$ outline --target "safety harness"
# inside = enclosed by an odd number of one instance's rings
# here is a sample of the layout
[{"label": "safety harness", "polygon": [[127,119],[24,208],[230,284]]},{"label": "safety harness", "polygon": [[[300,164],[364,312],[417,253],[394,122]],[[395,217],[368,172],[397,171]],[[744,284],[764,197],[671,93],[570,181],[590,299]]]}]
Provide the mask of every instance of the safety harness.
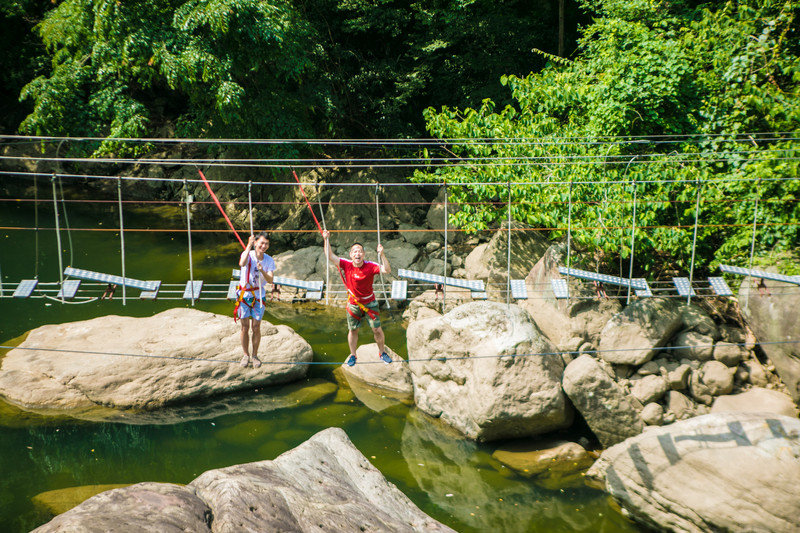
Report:
[{"label": "safety harness", "polygon": [[[245,300],[245,296],[247,292],[254,293],[259,287],[242,287],[241,281],[237,289],[238,295],[233,312],[234,322],[238,322],[238,311],[241,304],[243,304],[251,308],[255,305],[256,301],[255,296],[252,305]],[[245,275],[246,285],[250,285],[250,271],[252,260],[248,253],[248,262],[246,268],[246,277]],[[263,305],[265,304],[263,298],[261,300]]]},{"label": "safety harness", "polygon": [[343,283],[349,294],[347,302],[345,306],[347,311],[354,319],[359,320],[364,317],[359,317],[355,315],[348,305],[352,303],[355,305],[363,312],[368,315],[370,319],[375,320],[379,314],[365,306],[354,293],[348,285],[345,277],[340,265],[336,264],[337,268]]}]

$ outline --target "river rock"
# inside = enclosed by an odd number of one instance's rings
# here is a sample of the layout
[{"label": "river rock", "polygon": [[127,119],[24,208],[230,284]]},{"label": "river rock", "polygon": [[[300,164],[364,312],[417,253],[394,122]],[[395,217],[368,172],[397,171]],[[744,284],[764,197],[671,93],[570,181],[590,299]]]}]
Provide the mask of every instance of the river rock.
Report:
[{"label": "river rock", "polygon": [[445,233],[445,219],[447,214],[447,226],[448,230],[447,235],[449,244],[460,242],[464,240],[464,232],[460,231],[452,231],[457,228],[450,222],[450,218],[453,214],[459,212],[460,208],[457,204],[449,203],[445,204],[446,190],[443,186],[439,191],[435,200],[432,202],[427,214],[426,219],[428,226],[439,234],[441,239]]},{"label": "river rock", "polygon": [[416,261],[419,256],[420,252],[418,248],[409,242],[405,242],[399,239],[383,241],[384,251],[394,274],[399,269],[407,269]]},{"label": "river rock", "polygon": [[[0,392],[7,400],[24,408],[38,410],[89,411],[99,406],[120,409],[153,409],[166,405],[266,385],[277,384],[297,380],[305,376],[308,366],[294,363],[311,361],[313,354],[310,345],[289,327],[262,322],[261,358],[265,363],[260,369],[244,368],[238,364],[241,354],[239,327],[228,317],[192,309],[176,308],[145,318],[124,317],[112,315],[79,322],[42,326],[31,331],[19,348],[57,347],[61,352],[13,349],[3,358],[0,370]],[[104,352],[151,355],[163,357],[127,357],[84,352]],[[173,356],[187,359],[163,359]]]},{"label": "river rock", "polygon": [[708,361],[702,367],[701,378],[703,383],[708,387],[709,391],[712,396],[718,396],[728,394],[732,391],[734,379],[734,371],[719,361]]},{"label": "river rock", "polygon": [[712,337],[704,335],[695,331],[683,331],[674,338],[673,343],[676,347],[672,350],[677,358],[701,361],[706,361],[712,359],[714,348],[714,341]]},{"label": "river rock", "polygon": [[772,413],[792,417],[797,417],[797,409],[790,396],[782,392],[763,388],[755,387],[747,391],[739,394],[721,396],[715,399],[711,409],[712,413],[733,411],[738,412],[751,412]]},{"label": "river rock", "polygon": [[734,344],[722,342],[719,342],[715,345],[713,355],[714,359],[724,364],[729,367],[737,367],[747,356],[747,351],[741,346]]},{"label": "river rock", "polygon": [[36,495],[31,500],[35,507],[47,516],[55,516],[75,507],[91,497],[107,491],[128,486],[130,484],[103,484],[99,485],[90,485],[64,488],[44,492]]},{"label": "river rock", "polygon": [[692,369],[690,365],[686,364],[679,364],[675,369],[668,372],[667,377],[668,387],[673,390],[682,390],[687,388]]},{"label": "river rock", "polygon": [[437,232],[429,231],[425,231],[425,228],[405,223],[401,223],[398,227],[400,236],[408,243],[416,247],[430,242],[434,239],[440,238]]},{"label": "river rock", "polygon": [[719,329],[712,318],[702,309],[693,304],[681,305],[681,313],[684,329],[696,332],[701,335],[710,337],[714,340],[718,340],[720,337]]},{"label": "river rock", "polygon": [[666,380],[660,375],[649,375],[639,379],[631,380],[632,385],[631,390],[632,395],[643,404],[658,401],[665,394],[668,389]]},{"label": "river rock", "polygon": [[[532,227],[517,221],[512,221],[510,235],[511,239],[510,274],[512,279],[521,279],[526,277],[548,248],[548,239],[543,233]],[[488,269],[488,282],[505,283],[509,272],[508,242],[509,242],[508,222],[504,221],[498,231],[494,233],[482,254],[480,260]]]},{"label": "river rock", "polygon": [[685,395],[677,391],[668,391],[666,398],[666,403],[667,411],[672,413],[679,420],[693,417],[697,406]]},{"label": "river rock", "polygon": [[277,268],[274,274],[285,277],[302,280],[324,280],[326,263],[322,246],[312,246],[301,249],[287,251],[273,257]]},{"label": "river rock", "polygon": [[514,470],[524,477],[534,478],[538,484],[550,489],[583,486],[583,474],[593,463],[595,458],[579,444],[571,441],[549,439],[544,441],[516,441],[500,447],[491,455],[496,459]]},{"label": "river rock", "polygon": [[758,387],[766,387],[769,382],[766,372],[760,362],[755,359],[751,359],[744,362],[744,367],[748,373],[748,379],[751,384]]},{"label": "river rock", "polygon": [[489,243],[483,243],[477,245],[467,256],[465,259],[465,269],[467,273],[467,278],[475,280],[480,279],[486,281],[489,277],[489,270],[487,265],[484,261],[483,256]]},{"label": "river rock", "polygon": [[565,392],[603,446],[610,446],[640,433],[643,429],[643,422],[639,414],[625,393],[592,357],[582,354],[565,368],[563,379],[563,387]]},{"label": "river rock", "polygon": [[538,329],[527,312],[515,305],[508,306],[495,302],[468,302],[443,315],[412,322],[407,329],[408,358],[425,362],[410,362],[416,405],[430,416],[438,417],[471,438],[482,441],[534,435],[570,426],[572,414],[560,385],[564,365],[554,347]]},{"label": "river rock", "polygon": [[682,324],[681,313],[671,301],[655,298],[649,298],[636,301],[610,319],[600,334],[599,353],[602,358],[610,363],[640,365],[652,359],[657,352],[659,347],[664,346]]},{"label": "river rock", "polygon": [[413,393],[413,386],[409,369],[404,359],[388,346],[385,347],[392,360],[392,364],[384,364],[379,358],[379,351],[376,342],[359,346],[356,353],[357,357],[357,364],[351,367],[342,364],[341,370],[348,378],[352,377],[368,385],[383,389],[405,397],[411,397]]},{"label": "river rock", "polygon": [[185,487],[161,483],[142,483],[100,494],[56,518],[36,531],[236,531],[336,531],[454,531],[427,516],[393,485],[384,478],[351,443],[341,428],[330,428],[320,432],[304,443],[273,460],[243,464],[205,472]]},{"label": "river rock", "polygon": [[800,508],[796,479],[800,479],[800,420],[779,415],[769,416],[751,413],[715,413],[653,429],[607,449],[586,475],[593,483],[603,487],[635,520],[658,530],[689,532],[739,531],[797,532]]},{"label": "river rock", "polygon": [[798,285],[764,280],[768,293],[762,294],[755,288],[756,280],[751,278],[745,278],[740,285],[739,299],[744,317],[762,348],[774,365],[776,372],[786,386],[788,394],[796,401],[800,401],[800,343],[790,341],[797,341],[800,330],[800,293],[796,290]]},{"label": "river rock", "polygon": [[641,410],[641,417],[645,424],[659,426],[664,423],[664,409],[659,403],[649,403]]}]

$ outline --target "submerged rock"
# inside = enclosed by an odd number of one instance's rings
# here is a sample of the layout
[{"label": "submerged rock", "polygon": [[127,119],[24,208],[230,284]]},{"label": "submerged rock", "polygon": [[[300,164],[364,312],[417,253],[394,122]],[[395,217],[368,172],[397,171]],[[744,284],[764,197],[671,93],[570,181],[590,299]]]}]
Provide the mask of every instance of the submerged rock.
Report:
[{"label": "submerged rock", "polygon": [[367,385],[377,387],[393,393],[399,398],[413,397],[413,388],[410,371],[405,361],[392,349],[386,346],[386,350],[393,362],[385,365],[379,358],[379,351],[376,343],[359,346],[356,353],[357,357],[357,364],[352,367],[342,365],[341,370],[348,379],[354,378]]},{"label": "submerged rock", "polygon": [[533,478],[537,484],[550,489],[557,489],[584,485],[583,474],[593,463],[595,458],[578,443],[561,440],[515,442],[502,446],[491,455],[502,463],[508,466],[523,476]]},{"label": "submerged rock", "polygon": [[409,359],[418,361],[410,362],[416,405],[429,415],[440,418],[472,439],[483,441],[534,435],[570,426],[572,414],[560,385],[564,364],[555,348],[538,329],[527,312],[514,305],[508,306],[494,302],[474,302],[460,306],[446,314],[412,322],[408,328],[407,337]]},{"label": "submerged rock", "polygon": [[[0,367],[0,394],[9,401],[26,409],[64,411],[81,413],[103,408],[149,410],[172,404],[260,386],[291,382],[305,376],[309,366],[293,364],[312,360],[311,346],[289,327],[262,322],[262,336],[260,356],[264,364],[260,369],[244,368],[238,364],[241,354],[239,327],[228,317],[191,309],[172,309],[146,318],[107,316],[79,322],[42,326],[31,331],[19,348],[8,351]],[[145,357],[106,354],[100,352],[141,355]],[[60,351],[40,351],[35,348],[54,348]]]},{"label": "submerged rock", "polygon": [[748,413],[721,413],[702,416],[648,431],[605,450],[587,474],[593,484],[601,486],[638,521],[660,530],[688,532],[741,531],[797,532],[800,509],[797,481],[800,477],[800,420],[783,416]]},{"label": "submerged rock", "polygon": [[271,461],[263,461],[206,471],[185,487],[162,483],[143,483],[99,494],[35,530],[41,532],[72,530],[87,531],[278,531],[453,531],[425,514],[382,476],[352,444],[342,429],[330,428],[317,434],[303,444]]},{"label": "submerged rock", "polygon": [[610,446],[632,436],[637,435],[643,430],[644,424],[638,412],[626,394],[591,356],[582,355],[566,366],[563,378],[563,386],[565,392],[603,446]]}]

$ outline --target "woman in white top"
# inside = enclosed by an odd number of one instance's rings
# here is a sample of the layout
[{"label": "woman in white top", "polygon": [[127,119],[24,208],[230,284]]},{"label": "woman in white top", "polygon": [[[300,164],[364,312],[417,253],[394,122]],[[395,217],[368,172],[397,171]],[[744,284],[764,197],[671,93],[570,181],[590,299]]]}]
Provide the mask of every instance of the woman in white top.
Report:
[{"label": "woman in white top", "polygon": [[[275,261],[265,253],[269,246],[269,236],[262,232],[255,236],[251,235],[239,261],[240,271],[236,316],[241,320],[241,341],[244,354],[240,364],[245,367],[252,362],[254,368],[260,367],[262,363],[257,355],[261,337],[260,326],[264,311],[265,285],[273,282],[273,274],[275,270]],[[252,336],[252,353],[250,350]]]}]

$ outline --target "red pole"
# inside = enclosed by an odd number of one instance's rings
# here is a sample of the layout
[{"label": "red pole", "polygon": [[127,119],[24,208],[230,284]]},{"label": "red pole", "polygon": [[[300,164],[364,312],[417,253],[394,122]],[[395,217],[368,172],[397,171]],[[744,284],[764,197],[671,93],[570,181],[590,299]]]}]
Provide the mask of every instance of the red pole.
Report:
[{"label": "red pole", "polygon": [[211,188],[209,183],[200,169],[197,170],[211,196],[219,210],[227,222],[237,239],[240,243],[243,249],[247,248],[225,212],[222,207],[217,197]]},{"label": "red pole", "polygon": [[317,226],[320,233],[322,234],[323,232],[322,228],[314,212],[306,195],[305,194],[296,172],[292,170],[293,175],[298,185],[308,207]]}]

